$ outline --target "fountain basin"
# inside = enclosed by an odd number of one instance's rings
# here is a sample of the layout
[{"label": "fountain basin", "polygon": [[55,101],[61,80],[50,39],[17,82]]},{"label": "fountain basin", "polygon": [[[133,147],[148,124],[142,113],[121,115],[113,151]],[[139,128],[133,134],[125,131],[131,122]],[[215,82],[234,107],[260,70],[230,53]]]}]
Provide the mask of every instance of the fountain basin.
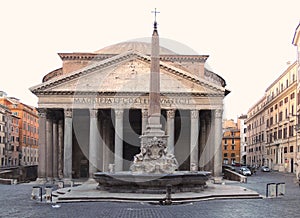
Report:
[{"label": "fountain basin", "polygon": [[98,183],[97,189],[110,192],[131,193],[156,193],[158,194],[166,192],[166,187],[171,185],[172,192],[198,192],[204,189],[206,182],[209,178],[212,172],[202,171],[198,171],[194,172],[188,171],[175,171],[174,173],[168,174],[133,173],[130,171],[123,171],[121,172],[110,173],[108,172],[98,172],[94,174],[94,178]]}]

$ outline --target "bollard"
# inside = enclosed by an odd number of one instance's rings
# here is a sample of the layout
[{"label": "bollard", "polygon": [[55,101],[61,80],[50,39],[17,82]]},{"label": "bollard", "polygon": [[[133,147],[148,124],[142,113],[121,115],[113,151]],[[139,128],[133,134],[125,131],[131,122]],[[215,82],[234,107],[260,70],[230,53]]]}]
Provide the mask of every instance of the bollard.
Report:
[{"label": "bollard", "polygon": [[280,196],[285,195],[285,183],[277,183],[276,186],[276,196]]},{"label": "bollard", "polygon": [[172,203],[171,196],[172,186],[171,185],[167,185],[166,195],[166,199],[164,203],[166,205],[171,205]]},{"label": "bollard", "polygon": [[52,187],[50,186],[46,186],[45,191],[46,192],[45,195],[46,201],[47,203],[52,202]]},{"label": "bollard", "polygon": [[32,200],[36,200],[40,199],[41,203],[42,201],[42,187],[40,186],[33,186],[31,197]]},{"label": "bollard", "polygon": [[64,187],[64,181],[58,181],[57,184],[59,189],[65,188]]},{"label": "bollard", "polygon": [[266,187],[266,197],[275,197],[276,195],[276,183],[268,183]]},{"label": "bollard", "polygon": [[115,173],[115,164],[109,164],[108,169],[109,167],[109,172],[111,173]]}]

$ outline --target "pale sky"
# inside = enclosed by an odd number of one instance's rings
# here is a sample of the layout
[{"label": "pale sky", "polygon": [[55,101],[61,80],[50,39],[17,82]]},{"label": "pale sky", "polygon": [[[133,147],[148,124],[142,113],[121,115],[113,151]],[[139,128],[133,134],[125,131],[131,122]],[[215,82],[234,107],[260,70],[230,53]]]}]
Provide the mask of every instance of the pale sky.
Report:
[{"label": "pale sky", "polygon": [[62,52],[93,52],[109,45],[137,38],[150,37],[152,33],[153,16],[150,12],[156,8],[160,13],[157,18],[160,37],[177,41],[186,45],[198,53],[210,56],[207,62],[210,68],[226,80],[227,87],[231,92],[225,99],[225,105],[224,118],[235,119],[243,113],[247,113],[248,109],[262,97],[266,88],[287,68],[287,61],[294,62],[296,58],[296,48],[291,44],[295,30],[300,20],[300,0],[277,1],[273,0],[188,0],[184,1],[164,0],[118,0],[97,0],[73,1],[53,0],[49,1],[31,0],[23,0],[0,1],[0,21],[1,25],[0,44],[0,58],[1,62],[0,79],[0,90],[4,91],[10,96],[16,97],[26,104],[37,106],[37,98],[29,91],[30,87],[41,83],[43,76],[49,72],[61,67],[62,63],[57,53]]}]

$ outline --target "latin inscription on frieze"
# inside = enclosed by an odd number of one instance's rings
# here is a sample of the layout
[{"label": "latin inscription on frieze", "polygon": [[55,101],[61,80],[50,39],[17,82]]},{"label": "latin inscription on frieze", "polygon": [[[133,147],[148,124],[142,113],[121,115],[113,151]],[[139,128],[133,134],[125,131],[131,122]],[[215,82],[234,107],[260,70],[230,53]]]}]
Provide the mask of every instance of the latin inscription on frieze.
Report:
[{"label": "latin inscription on frieze", "polygon": [[[119,96],[111,97],[98,97],[94,96],[96,97],[76,97],[72,100],[74,104],[87,105],[127,105],[144,106],[149,105],[149,99],[145,97],[117,97]],[[162,106],[181,105],[186,105],[190,104],[192,100],[191,99],[187,97],[171,98],[166,97],[162,97],[160,101]]]}]

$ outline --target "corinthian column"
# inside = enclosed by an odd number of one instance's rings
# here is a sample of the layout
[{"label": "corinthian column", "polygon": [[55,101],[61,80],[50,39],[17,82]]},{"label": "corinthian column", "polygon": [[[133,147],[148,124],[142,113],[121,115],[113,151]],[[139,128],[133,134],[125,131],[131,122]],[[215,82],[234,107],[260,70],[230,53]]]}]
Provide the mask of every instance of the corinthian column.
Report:
[{"label": "corinthian column", "polygon": [[46,143],[47,147],[46,151],[47,167],[47,172],[46,174],[48,182],[53,180],[53,122],[52,117],[53,115],[49,113],[47,113],[46,126]]},{"label": "corinthian column", "polygon": [[167,150],[169,154],[173,154],[174,155],[174,125],[175,111],[173,110],[168,110],[167,113],[167,134],[169,137],[168,136],[167,146]]},{"label": "corinthian column", "polygon": [[46,181],[46,115],[47,110],[43,108],[38,108],[39,118],[39,138],[38,142],[39,146],[38,153],[39,151],[38,166],[38,177],[37,181],[44,182]]},{"label": "corinthian column", "polygon": [[222,174],[222,110],[218,109],[219,110],[215,110],[215,117],[214,115],[215,121],[215,133],[214,150],[214,176],[216,177],[220,177]]},{"label": "corinthian column", "polygon": [[89,177],[92,178],[93,178],[94,173],[98,172],[97,171],[97,156],[98,154],[97,147],[99,144],[99,140],[98,119],[98,110],[96,109],[90,109],[90,127],[89,144],[90,142],[89,149]]},{"label": "corinthian column", "polygon": [[64,114],[65,118],[64,137],[64,178],[67,180],[71,180],[72,178],[72,109],[65,109]]},{"label": "corinthian column", "polygon": [[198,144],[199,126],[199,111],[197,110],[192,110],[191,113],[191,123],[190,142],[190,169],[191,171],[198,170],[199,163],[198,162]]},{"label": "corinthian column", "polygon": [[56,179],[58,178],[58,122],[55,118],[53,121],[53,178]]},{"label": "corinthian column", "polygon": [[114,157],[115,161],[114,160],[115,166],[115,171],[122,171],[123,169],[123,111],[124,113],[123,109],[115,109],[115,153]]},{"label": "corinthian column", "polygon": [[62,179],[63,177],[63,150],[64,136],[63,129],[64,123],[63,125],[63,120],[59,120],[58,123],[58,175],[59,179]]},{"label": "corinthian column", "polygon": [[204,168],[208,161],[207,159],[208,155],[208,150],[206,146],[205,147],[206,139],[206,129],[205,118],[201,116],[200,123],[200,151],[199,166],[201,171],[202,171],[206,168]]}]

